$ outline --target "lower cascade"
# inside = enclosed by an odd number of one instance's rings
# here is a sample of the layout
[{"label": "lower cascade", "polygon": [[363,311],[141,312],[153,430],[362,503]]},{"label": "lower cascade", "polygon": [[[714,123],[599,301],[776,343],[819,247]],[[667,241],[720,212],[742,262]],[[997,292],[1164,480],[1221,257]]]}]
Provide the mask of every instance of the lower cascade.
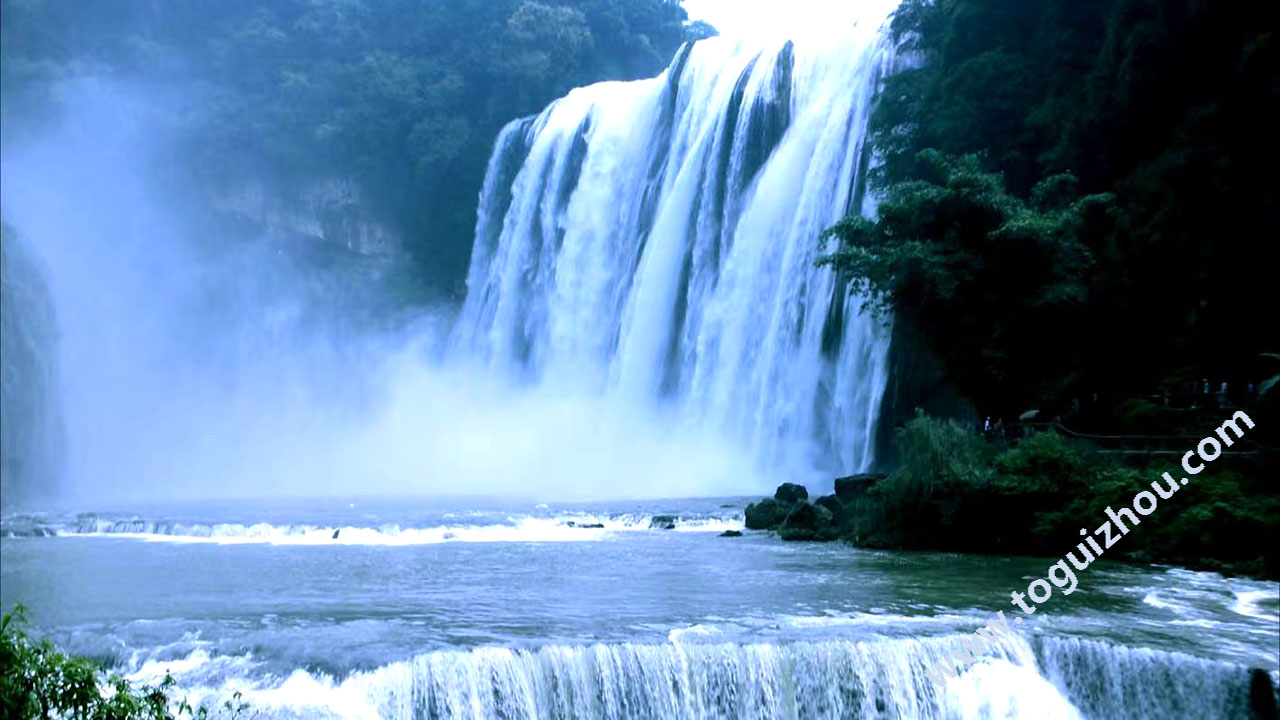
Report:
[{"label": "lower cascade", "polygon": [[872,459],[874,429],[884,388],[888,332],[883,323],[860,313],[861,302],[832,271],[814,264],[825,251],[821,233],[849,210],[872,211],[863,186],[870,159],[864,139],[876,85],[894,59],[884,25],[896,2],[868,2],[857,21],[833,37],[800,38],[772,43],[713,38],[685,46],[662,76],[645,81],[602,83],[572,91],[537,116],[507,125],[495,145],[481,197],[466,301],[452,339],[453,352],[529,382],[581,387],[636,407],[660,407],[687,427],[713,428],[752,451],[761,467],[803,467],[827,474],[863,470]]},{"label": "lower cascade", "polygon": [[758,718],[995,718],[1024,717],[1103,720],[1158,717],[1239,718],[1250,717],[1250,676],[1244,667],[1161,651],[1132,649],[1094,641],[1019,638],[1005,641],[994,652],[939,691],[924,675],[926,668],[960,647],[961,635],[941,638],[780,643],[617,644],[585,646],[548,646],[530,650],[490,647],[466,651],[439,651],[353,675],[338,684],[298,672],[273,689],[252,691],[245,696],[269,717],[322,716],[337,709],[340,717],[466,718],[737,719]]}]

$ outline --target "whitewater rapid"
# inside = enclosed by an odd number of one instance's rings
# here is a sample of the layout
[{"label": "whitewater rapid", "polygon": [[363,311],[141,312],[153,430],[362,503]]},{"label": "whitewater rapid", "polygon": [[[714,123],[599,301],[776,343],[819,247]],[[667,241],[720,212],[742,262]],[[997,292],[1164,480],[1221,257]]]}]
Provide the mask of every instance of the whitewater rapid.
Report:
[{"label": "whitewater rapid", "polygon": [[527,514],[473,513],[450,513],[436,522],[413,523],[387,522],[365,525],[347,523],[339,524],[261,522],[199,522],[81,512],[75,519],[54,519],[26,514],[0,518],[0,538],[101,538],[140,540],[149,542],[329,546],[405,546],[450,543],[571,542],[600,540],[614,533],[659,531],[713,533],[744,530],[744,521],[741,512],[685,516],[638,513],[594,513],[586,512]]},{"label": "whitewater rapid", "polygon": [[147,661],[130,675],[135,682],[155,682],[177,667],[189,681],[202,677],[229,685],[192,689],[196,697],[225,699],[234,687],[255,711],[272,718],[328,718],[352,720],[387,718],[598,718],[602,720],[729,720],[787,718],[888,718],[989,720],[1016,718],[1063,720],[1193,717],[1249,717],[1250,676],[1245,667],[1175,653],[1128,648],[1104,642],[1022,636],[1002,641],[995,651],[940,690],[923,677],[926,668],[960,646],[961,635],[932,638],[780,643],[671,642],[664,644],[605,644],[517,649],[497,647],[427,653],[341,679],[302,670],[269,681],[246,681],[241,673],[255,664],[250,656],[211,658],[202,650],[176,662]]}]

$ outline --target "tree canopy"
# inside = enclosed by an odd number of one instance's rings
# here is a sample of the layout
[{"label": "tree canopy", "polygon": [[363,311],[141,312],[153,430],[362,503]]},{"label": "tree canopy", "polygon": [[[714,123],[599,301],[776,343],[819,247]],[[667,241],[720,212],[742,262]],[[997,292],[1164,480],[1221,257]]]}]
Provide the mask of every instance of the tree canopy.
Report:
[{"label": "tree canopy", "polygon": [[145,0],[109,0],[89,4],[72,0],[3,0],[3,119],[10,134],[27,122],[38,127],[62,101],[67,81],[88,76],[125,81],[134,89],[178,98],[170,119],[184,143],[177,159],[188,175],[207,185],[233,185],[247,178],[284,187],[308,177],[334,176],[356,180],[379,206],[376,210],[413,241],[412,250],[435,281],[459,281],[468,257],[476,203],[489,151],[502,124],[535,112],[571,88],[596,81],[656,75],[686,37],[684,10],[669,0],[233,0],[204,3],[156,3]]},{"label": "tree canopy", "polygon": [[1280,127],[1274,3],[1206,3],[1195,0],[1051,0],[1013,4],[996,0],[906,0],[893,21],[894,36],[921,61],[887,79],[872,120],[872,145],[882,161],[872,183],[886,198],[877,221],[846,220],[831,231],[845,243],[832,261],[889,302],[900,321],[919,330],[967,395],[986,412],[1015,414],[1027,408],[1066,407],[1072,399],[1097,394],[1114,406],[1137,395],[1186,391],[1203,377],[1238,388],[1276,373],[1264,353],[1280,347],[1279,325],[1260,316],[1273,308],[1266,257],[1280,232],[1274,127]]}]

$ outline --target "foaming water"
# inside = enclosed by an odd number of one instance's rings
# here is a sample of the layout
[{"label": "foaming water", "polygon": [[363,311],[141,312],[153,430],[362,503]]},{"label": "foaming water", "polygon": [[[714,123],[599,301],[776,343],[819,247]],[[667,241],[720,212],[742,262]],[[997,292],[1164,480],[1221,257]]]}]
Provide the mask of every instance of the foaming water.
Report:
[{"label": "foaming water", "polygon": [[1254,618],[1280,622],[1280,613],[1276,613],[1280,605],[1280,588],[1275,592],[1263,590],[1239,591],[1233,593],[1236,599],[1231,608],[1234,612]]},{"label": "foaming water", "polygon": [[[551,504],[320,498],[309,508],[298,502],[196,503],[68,516],[5,516],[0,605],[28,604],[37,633],[147,683],[172,671],[187,699],[218,704],[239,690],[260,718],[631,717],[720,718],[755,717],[1090,718],[1240,718],[1251,679],[1276,671],[1277,619],[1267,615],[1275,584],[1205,573],[1103,563],[1091,569],[1092,586],[1065,599],[1054,614],[1025,622],[996,651],[939,690],[923,674],[989,618],[995,591],[1043,571],[1043,560],[861,551],[838,544],[785,543],[762,531],[720,538],[719,528],[740,527],[744,498]],[[1142,601],[1156,589],[1173,609]],[[1264,615],[1237,612],[1241,596]]]},{"label": "foaming water", "polygon": [[[956,645],[953,639],[774,644],[696,643],[545,646],[535,649],[481,648],[466,652],[448,651],[428,653],[339,680],[298,671],[278,681],[246,689],[244,698],[273,717],[324,716],[351,718],[419,717],[438,718],[772,718],[802,716],[817,718],[877,717],[990,717],[967,694],[964,681],[941,695],[924,678],[921,670]],[[995,694],[1008,706],[1023,708],[1047,702],[1069,710],[1071,704],[1042,682],[1040,686],[1006,685]],[[1026,642],[1012,641],[1002,646],[990,664],[1034,667],[1034,659]],[[160,667],[147,664],[133,676],[141,681],[155,677]],[[184,662],[198,666],[207,659],[201,656]]]},{"label": "foaming water", "polygon": [[1036,646],[1045,677],[1077,699],[1078,707],[1090,718],[1212,717],[1249,717],[1249,676],[1244,667],[1194,657],[1181,653],[1142,648],[1127,648],[1096,640],[1045,637]]},{"label": "foaming water", "polygon": [[169,664],[147,661],[130,675],[135,682],[155,682],[166,670],[202,686],[186,685],[201,700],[223,699],[237,690],[263,718],[599,718],[603,719],[682,718],[945,718],[987,720],[1016,717],[1055,720],[1176,717],[1219,718],[1246,717],[1249,711],[1248,674],[1242,666],[1101,643],[1015,637],[1001,641],[993,652],[939,689],[923,675],[926,669],[959,648],[963,635],[923,639],[770,643],[676,642],[661,644],[550,645],[526,649],[495,647],[427,653],[341,678],[300,670],[268,680],[248,680],[239,673],[254,664],[250,657],[212,659],[201,650]]},{"label": "foaming water", "polygon": [[645,531],[708,532],[714,533],[745,529],[741,515],[730,513],[716,517],[655,516],[643,514],[606,514],[574,513],[543,517],[516,515],[494,518],[491,512],[471,522],[455,519],[435,525],[417,526],[387,523],[375,526],[298,524],[248,523],[194,523],[178,521],[150,520],[135,516],[127,519],[104,519],[95,514],[83,514],[75,520],[61,523],[45,521],[30,517],[10,517],[0,528],[0,536],[12,538],[37,537],[134,539],[152,542],[329,546],[340,545],[403,546],[463,542],[575,542],[601,540],[613,533]]},{"label": "foaming water", "polygon": [[[894,56],[883,31],[893,0],[828,7],[788,33],[713,38],[684,48],[659,78],[578,88],[534,117],[511,123],[496,141],[480,200],[465,306],[406,312],[386,292],[407,259],[396,252],[369,255],[313,237],[253,229],[209,211],[207,199],[157,170],[178,138],[169,124],[183,98],[97,78],[67,85],[66,116],[50,119],[47,133],[3,152],[3,213],[46,274],[53,313],[31,315],[42,334],[39,365],[61,369],[49,393],[65,422],[65,484],[41,496],[89,501],[371,494],[518,494],[548,499],[709,496],[765,492],[782,477],[822,483],[868,466],[884,386],[888,330],[865,316],[832,271],[816,267],[822,231],[848,212],[872,209],[861,187],[870,163],[864,136],[873,94]],[[11,421],[35,428],[40,417],[26,410]]]},{"label": "foaming water", "polygon": [[466,302],[455,330],[452,352],[538,387],[574,388],[638,415],[659,411],[681,432],[716,432],[762,467],[823,476],[865,468],[872,460],[872,438],[885,379],[886,328],[864,315],[832,271],[814,266],[823,249],[820,234],[849,210],[871,209],[859,186],[867,168],[865,128],[876,84],[893,58],[882,27],[896,2],[858,4],[856,18],[819,38],[713,38],[685,48],[661,77],[633,83],[605,83],[575,90],[537,116],[509,124],[496,142],[480,206]]}]

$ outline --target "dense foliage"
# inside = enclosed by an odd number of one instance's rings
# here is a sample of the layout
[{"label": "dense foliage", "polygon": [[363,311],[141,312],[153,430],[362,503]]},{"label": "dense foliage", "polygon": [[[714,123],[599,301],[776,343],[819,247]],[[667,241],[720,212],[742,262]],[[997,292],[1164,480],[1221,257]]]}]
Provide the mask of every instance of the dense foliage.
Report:
[{"label": "dense foliage", "polygon": [[[174,680],[167,675],[159,686],[136,687],[117,675],[103,676],[101,669],[91,659],[63,654],[47,639],[34,640],[25,632],[25,610],[19,605],[0,620],[0,716],[7,718],[86,720],[176,720],[180,718],[202,719],[208,717],[209,709],[203,706],[195,707],[173,696]],[[248,707],[237,699],[222,706],[229,717],[239,717]]]},{"label": "dense foliage", "polygon": [[595,81],[655,75],[686,36],[684,11],[671,0],[232,0],[198,3],[155,3],[148,0],[115,0],[87,3],[70,0],[3,0],[3,119],[9,135],[46,124],[74,80],[87,77],[110,80],[144,97],[163,98],[164,120],[183,141],[171,163],[176,175],[222,190],[255,181],[282,194],[306,179],[333,177],[358,183],[379,217],[413,241],[410,249],[435,282],[459,280],[465,269],[479,190],[491,144],[502,124],[537,111],[570,88]]},{"label": "dense foliage", "polygon": [[1274,306],[1267,257],[1280,229],[1274,133],[1280,122],[1275,3],[1210,3],[1197,0],[1045,0],[1015,4],[997,0],[906,0],[893,22],[894,33],[922,62],[889,78],[873,118],[872,143],[884,162],[873,179],[887,199],[876,222],[848,219],[832,230],[844,247],[831,261],[860,280],[936,353],[959,388],[986,415],[1013,417],[1025,409],[1070,410],[1075,399],[1098,396],[1111,409],[1135,397],[1188,391],[1204,377],[1239,390],[1276,374],[1276,364],[1262,354],[1280,348],[1280,324],[1264,317]]},{"label": "dense foliage", "polygon": [[[1115,456],[1083,448],[1052,432],[1036,433],[1005,449],[994,448],[977,433],[957,423],[918,415],[898,431],[903,467],[868,488],[864,500],[849,504],[843,534],[859,546],[1057,556],[1075,547],[1082,526],[1091,531],[1106,520],[1105,508],[1129,507],[1133,496],[1176,467],[1177,456],[1157,456],[1136,464],[1119,463]],[[1106,554],[1109,559],[1129,559],[1280,577],[1280,554],[1271,540],[1280,532],[1280,502],[1254,464],[1225,456],[1158,507]]]}]

